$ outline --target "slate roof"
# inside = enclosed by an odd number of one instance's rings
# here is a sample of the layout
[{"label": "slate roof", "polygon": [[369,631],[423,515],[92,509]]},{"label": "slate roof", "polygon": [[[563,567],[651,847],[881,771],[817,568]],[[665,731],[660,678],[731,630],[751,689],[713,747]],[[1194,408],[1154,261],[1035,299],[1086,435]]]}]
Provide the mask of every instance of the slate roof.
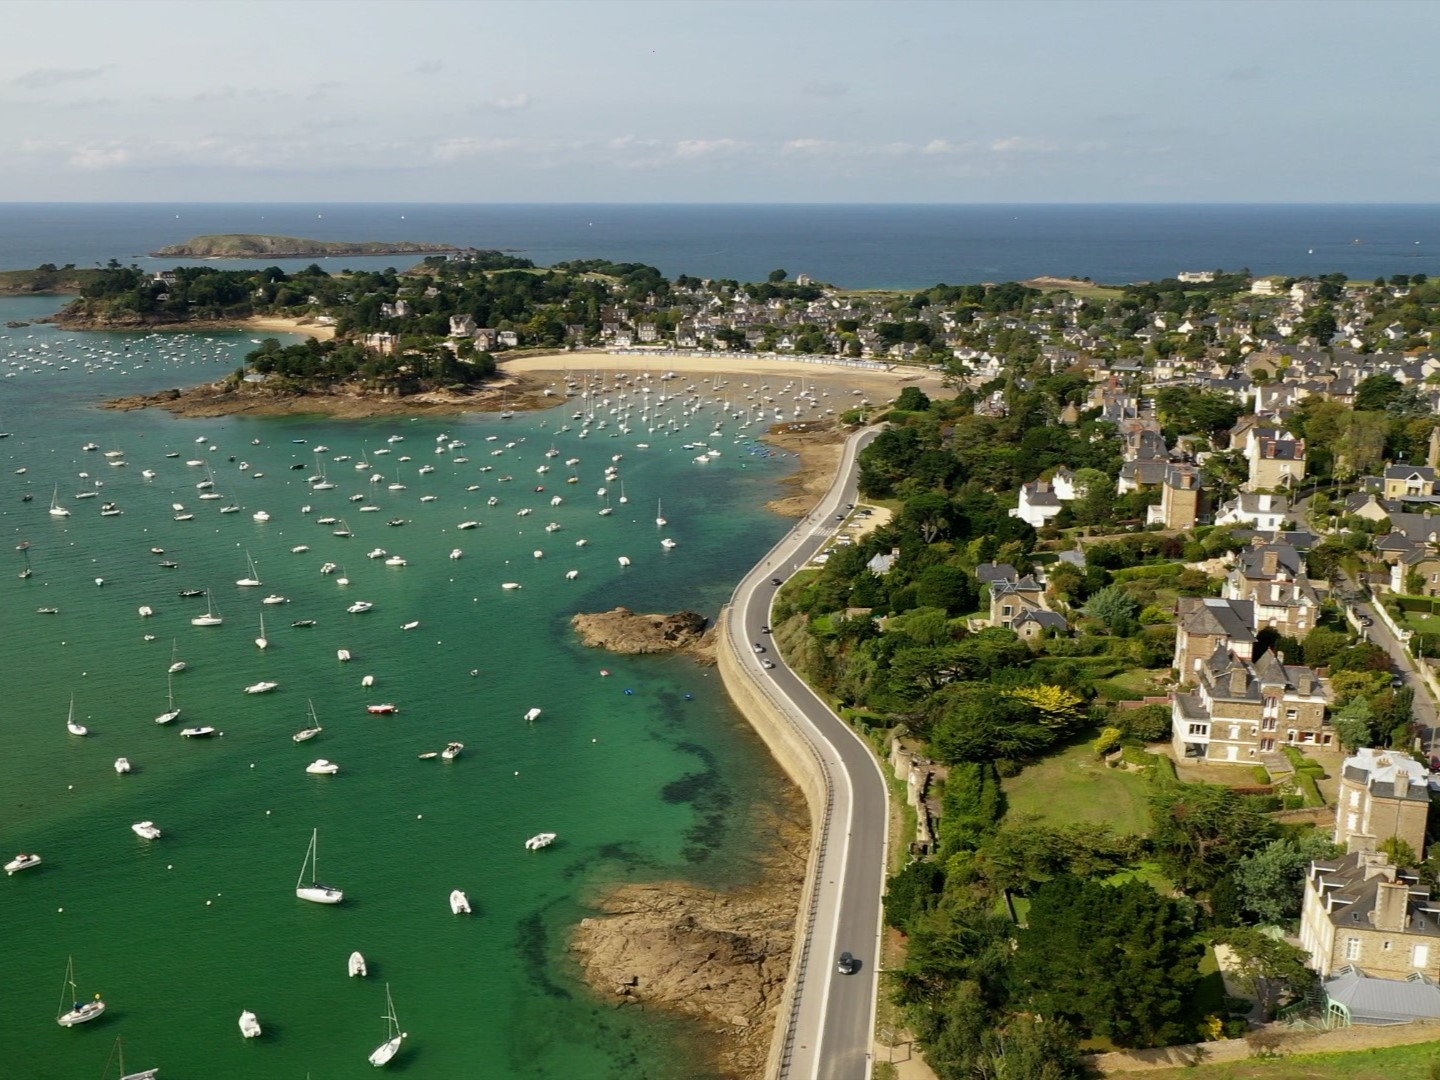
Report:
[{"label": "slate roof", "polygon": [[1373,796],[1396,800],[1395,782],[1402,772],[1409,777],[1409,786],[1406,797],[1407,801],[1428,802],[1431,798],[1429,771],[1420,761],[1400,751],[1359,748],[1355,754],[1345,759],[1342,766],[1342,773],[1346,779],[1366,786]]},{"label": "slate roof", "polygon": [[1181,598],[1179,602],[1178,622],[1188,633],[1209,636],[1226,636],[1232,641],[1253,642],[1254,605],[1251,601],[1228,600],[1212,597],[1199,598]]},{"label": "slate roof", "polygon": [[1406,980],[1371,977],[1354,965],[1347,965],[1332,978],[1325,981],[1324,989],[1329,1001],[1344,1005],[1353,1024],[1391,1025],[1411,1022],[1415,1020],[1440,1018],[1440,987],[1417,974]]}]

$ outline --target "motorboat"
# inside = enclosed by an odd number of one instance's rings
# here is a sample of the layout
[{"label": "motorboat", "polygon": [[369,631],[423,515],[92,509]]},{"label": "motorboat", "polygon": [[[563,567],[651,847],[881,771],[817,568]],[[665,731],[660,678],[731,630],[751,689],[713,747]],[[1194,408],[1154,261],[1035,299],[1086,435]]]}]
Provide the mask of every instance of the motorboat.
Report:
[{"label": "motorboat", "polygon": [[332,762],[327,759],[322,758],[318,759],[306,766],[306,773],[314,775],[333,775],[338,773],[340,766],[336,763]]},{"label": "motorboat", "polygon": [[369,611],[373,608],[373,603],[365,601],[357,601],[347,607],[347,613],[361,613]]},{"label": "motorboat", "polygon": [[386,557],[389,553],[384,548],[377,547],[368,552],[366,558],[373,559],[378,559]]},{"label": "motorboat", "polygon": [[453,914],[471,914],[471,907],[465,892],[459,889],[454,889],[450,895],[450,906]]},{"label": "motorboat", "polygon": [[407,1033],[400,1030],[396,1016],[388,982],[386,987],[387,1011],[384,1018],[387,1022],[387,1039],[370,1054],[368,1059],[373,1066],[380,1067],[389,1063],[398,1052]]},{"label": "motorboat", "polygon": [[9,875],[37,866],[43,861],[39,854],[22,852],[4,865],[5,872]]},{"label": "motorboat", "polygon": [[116,759],[114,763],[114,768],[117,774],[126,774],[132,771],[132,767],[127,758],[122,756]]},{"label": "motorboat", "polygon": [[[339,904],[343,898],[343,891],[324,884],[318,881],[318,830],[312,830],[312,837],[295,890],[297,898],[324,904]],[[309,884],[306,883],[306,869],[310,871]]]},{"label": "motorboat", "polygon": [[501,587],[505,590],[518,590],[522,588],[521,583],[511,582],[504,582]]},{"label": "motorboat", "polygon": [[250,694],[259,694],[271,691],[277,687],[279,683],[272,681],[265,681],[261,681],[250,685],[245,688],[245,693]]},{"label": "motorboat", "polygon": [[542,708],[534,707],[525,712],[524,719],[528,722],[532,722],[537,719],[542,715]]},{"label": "motorboat", "polygon": [[528,839],[525,843],[526,850],[538,850],[547,847],[555,841],[557,833],[547,832],[543,832]]},{"label": "motorboat", "polygon": [[348,662],[353,658],[349,649],[341,648],[336,651],[337,660],[341,662]]},{"label": "motorboat", "polygon": [[262,509],[263,510],[258,510],[252,514],[252,519],[258,523],[264,523],[269,521],[271,517],[269,513]]},{"label": "motorboat", "polygon": [[303,544],[297,545],[291,548],[291,552],[297,554],[308,552],[310,549],[308,545]]},{"label": "motorboat", "polygon": [[480,522],[472,520],[471,520],[460,523],[457,527],[458,529],[463,530],[473,529],[479,526]]},{"label": "motorboat", "polygon": [[350,977],[365,977],[367,974],[367,968],[364,956],[358,951],[354,951],[350,955],[347,961],[347,972]]},{"label": "motorboat", "polygon": [[209,737],[215,735],[215,727],[207,725],[200,726],[183,729],[180,734],[184,737],[190,738],[205,737]]},{"label": "motorboat", "polygon": [[244,1010],[240,1015],[238,1023],[243,1038],[257,1038],[263,1033],[255,1013],[249,1010]]},{"label": "motorboat", "polygon": [[440,755],[443,760],[453,760],[460,755],[464,747],[464,743],[452,741],[448,743]]},{"label": "motorboat", "polygon": [[386,715],[398,712],[398,707],[392,703],[382,703],[380,704],[372,704],[366,706],[367,712],[374,714]]},{"label": "motorboat", "polygon": [[154,611],[152,607],[148,605],[143,605],[138,608],[138,613],[142,618],[146,617],[150,617],[154,615]]},{"label": "motorboat", "polygon": [[304,628],[316,626],[316,621],[312,619],[302,619],[293,621],[290,625],[294,628]]},{"label": "motorboat", "polygon": [[152,822],[147,820],[135,823],[131,826],[132,830],[139,836],[146,839],[152,840],[160,838],[162,834],[161,829]]},{"label": "motorboat", "polygon": [[338,565],[332,562],[325,562],[320,569],[320,573],[326,575],[333,574],[338,569]]},{"label": "motorboat", "polygon": [[413,620],[401,625],[402,631],[407,631],[415,629],[420,626],[419,620]]},{"label": "motorboat", "polygon": [[289,599],[279,594],[271,594],[262,599],[262,604],[267,605],[277,605],[289,603]]},{"label": "motorboat", "polygon": [[449,558],[452,560],[459,560],[463,555],[461,548],[453,548],[449,554]]},{"label": "motorboat", "polygon": [[[56,1022],[61,1026],[70,1027],[93,1020],[105,1012],[106,1005],[97,993],[92,1000],[82,1004],[78,1001],[73,973],[73,959],[67,959],[67,968],[65,985],[62,989],[62,997]],[[68,997],[72,1007],[67,1011],[64,1004]]]},{"label": "motorboat", "polygon": [[384,560],[384,565],[395,567],[403,566],[407,565],[407,560],[401,556],[397,555],[392,555]]}]

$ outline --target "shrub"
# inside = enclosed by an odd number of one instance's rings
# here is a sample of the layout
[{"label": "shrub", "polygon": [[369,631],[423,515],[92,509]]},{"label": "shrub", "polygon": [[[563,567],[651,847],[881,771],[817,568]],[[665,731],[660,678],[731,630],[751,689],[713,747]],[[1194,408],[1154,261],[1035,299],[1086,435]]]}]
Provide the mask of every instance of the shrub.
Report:
[{"label": "shrub", "polygon": [[1103,756],[1108,754],[1121,744],[1124,734],[1120,728],[1111,726],[1103,729],[1100,735],[1094,741],[1092,745],[1097,755]]}]

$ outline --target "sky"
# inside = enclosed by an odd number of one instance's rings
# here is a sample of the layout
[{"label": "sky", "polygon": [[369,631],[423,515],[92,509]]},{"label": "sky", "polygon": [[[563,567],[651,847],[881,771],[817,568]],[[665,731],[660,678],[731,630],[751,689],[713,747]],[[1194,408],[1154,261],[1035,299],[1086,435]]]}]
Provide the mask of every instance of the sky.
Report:
[{"label": "sky", "polygon": [[792,2],[788,0],[498,0],[494,2],[270,0],[7,0],[0,43],[0,200],[534,202],[1434,202],[1440,171],[1432,72],[1440,5],[1419,0],[1060,0]]}]

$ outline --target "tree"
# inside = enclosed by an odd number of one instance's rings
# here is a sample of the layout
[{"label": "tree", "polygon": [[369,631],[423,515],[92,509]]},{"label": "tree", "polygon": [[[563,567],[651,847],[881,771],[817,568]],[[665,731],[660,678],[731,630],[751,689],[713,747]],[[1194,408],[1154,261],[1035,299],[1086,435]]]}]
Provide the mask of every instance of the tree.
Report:
[{"label": "tree", "polygon": [[1323,834],[1308,832],[1297,837],[1276,839],[1242,859],[1235,866],[1233,873],[1239,901],[1243,908],[1259,921],[1272,924],[1283,924],[1298,917],[1306,872],[1312,860],[1333,856],[1337,849]]},{"label": "tree", "polygon": [[1390,374],[1381,372],[1367,377],[1356,384],[1353,406],[1357,412],[1383,410],[1402,393],[1404,386]]},{"label": "tree", "polygon": [[1035,890],[1025,928],[1021,930],[1011,973],[1016,996],[1032,1012],[1046,1018],[1057,1017],[1074,1024],[1084,1034],[1106,1037],[1122,1047],[1155,1046],[1181,1041],[1188,1033],[1185,1016],[1191,993],[1199,980],[1198,962],[1205,949],[1194,937],[1193,915],[1146,884],[1133,880],[1115,887],[1065,874]]},{"label": "tree", "polygon": [[1084,699],[1072,690],[1057,685],[1033,685],[1020,687],[1010,691],[1010,695],[1034,707],[1042,724],[1061,731],[1070,728],[1085,720]]},{"label": "tree", "polygon": [[1091,595],[1084,608],[1085,613],[1102,621],[1112,633],[1123,635],[1133,632],[1136,626],[1136,617],[1140,609],[1134,598],[1120,586],[1110,585]]},{"label": "tree", "polygon": [[931,400],[920,388],[913,386],[906,386],[901,391],[896,402],[896,408],[901,411],[922,412],[928,410],[931,405]]},{"label": "tree", "polygon": [[939,828],[940,854],[944,859],[957,851],[976,849],[1004,814],[1005,803],[998,773],[991,762],[967,762],[951,767],[942,798],[943,812]]},{"label": "tree", "polygon": [[1259,1001],[1265,1022],[1273,1019],[1276,1009],[1284,1000],[1302,998],[1314,985],[1318,976],[1307,965],[1310,953],[1255,928],[1237,928],[1226,931],[1218,940],[1229,947],[1235,962],[1230,971],[1245,992]]},{"label": "tree", "polygon": [[888,879],[884,901],[884,911],[886,924],[904,932],[920,914],[933,908],[939,900],[945,877],[943,870],[937,863],[917,859]]},{"label": "tree", "polygon": [[1027,757],[1048,747],[1056,739],[1056,732],[1040,722],[1037,711],[1027,702],[990,692],[971,695],[949,709],[937,725],[931,740],[932,751],[939,760],[947,762],[992,762],[997,759],[1017,759]]},{"label": "tree", "polygon": [[777,268],[771,271],[767,276],[767,282],[773,284],[777,284],[786,280],[788,274],[786,270]]},{"label": "tree", "polygon": [[1196,784],[1171,784],[1153,789],[1150,800],[1151,836],[1162,869],[1179,888],[1188,893],[1202,892],[1214,885],[1230,866],[1274,837],[1275,827],[1264,814],[1231,787],[1200,783]]},{"label": "tree", "polygon": [[928,567],[922,571],[915,582],[917,603],[925,607],[941,608],[953,615],[966,613],[974,610],[977,603],[978,589],[975,579],[959,566],[942,565]]}]

